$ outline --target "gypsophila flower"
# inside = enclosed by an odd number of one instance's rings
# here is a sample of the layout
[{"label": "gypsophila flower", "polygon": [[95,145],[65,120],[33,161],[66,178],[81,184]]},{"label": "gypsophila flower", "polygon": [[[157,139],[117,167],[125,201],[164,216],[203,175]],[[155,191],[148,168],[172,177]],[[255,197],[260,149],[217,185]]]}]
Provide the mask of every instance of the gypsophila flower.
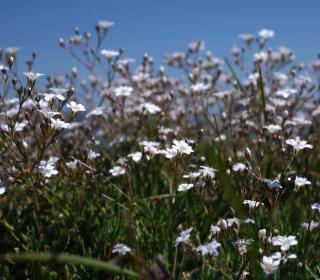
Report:
[{"label": "gypsophila flower", "polygon": [[298,151],[308,148],[308,149],[312,149],[314,147],[311,145],[306,143],[308,142],[304,140],[299,140],[301,139],[297,137],[294,139],[287,139],[286,142],[287,145],[291,145],[296,151]]},{"label": "gypsophila flower", "polygon": [[302,226],[304,228],[311,231],[316,228],[319,227],[319,222],[316,222],[312,220],[311,219],[310,223],[303,223]]},{"label": "gypsophila flower", "polygon": [[101,156],[100,153],[98,153],[90,149],[88,152],[88,158],[89,160],[93,160],[96,159],[96,158]]},{"label": "gypsophila flower", "polygon": [[176,247],[180,244],[179,243],[187,242],[189,239],[191,235],[191,233],[193,229],[193,227],[192,227],[188,228],[188,229],[181,232],[179,237],[177,237],[174,243],[174,244]]},{"label": "gypsophila flower", "polygon": [[182,183],[184,184],[181,184],[179,185],[177,190],[180,192],[183,192],[188,190],[194,187],[194,184]]},{"label": "gypsophila flower", "polygon": [[307,180],[307,178],[296,176],[295,180],[294,182],[296,187],[298,188],[303,187],[309,185],[311,185],[311,182]]},{"label": "gypsophila flower", "polygon": [[213,237],[211,236],[216,236],[221,230],[221,228],[220,227],[215,225],[211,225],[210,228],[210,233],[209,238]]},{"label": "gypsophila flower", "polygon": [[131,248],[124,244],[120,243],[119,243],[115,245],[112,251],[112,253],[117,253],[121,255],[126,255],[126,254],[131,252]]},{"label": "gypsophila flower", "polygon": [[35,81],[40,77],[46,75],[44,74],[37,73],[31,72],[23,72],[23,73],[28,79],[29,80],[33,82]]},{"label": "gypsophila flower", "polygon": [[264,203],[252,200],[244,200],[243,203],[244,204],[246,205],[247,204],[251,210],[252,209],[258,207],[260,205],[264,205]]},{"label": "gypsophila flower", "polygon": [[188,155],[192,153],[193,151],[192,147],[187,143],[183,140],[179,141],[177,140],[173,140],[173,144],[172,148],[176,150],[178,153],[183,154],[188,154]]},{"label": "gypsophila flower", "polygon": [[125,174],[126,172],[125,168],[124,168],[120,166],[115,166],[109,170],[109,173],[113,176],[115,177],[118,176]]},{"label": "gypsophila flower", "polygon": [[143,111],[145,110],[146,111],[150,114],[155,114],[161,112],[161,108],[158,106],[152,103],[148,102],[147,102],[143,104],[141,104],[140,110]]},{"label": "gypsophila flower", "polygon": [[213,179],[214,179],[215,175],[215,173],[217,170],[213,168],[206,166],[200,166],[199,173],[201,173],[201,176],[206,178]]},{"label": "gypsophila flower", "polygon": [[203,83],[198,83],[196,84],[191,86],[191,90],[195,92],[200,92],[208,90],[209,87],[210,86]]},{"label": "gypsophila flower", "polygon": [[55,166],[56,162],[60,159],[57,157],[50,157],[48,161],[40,161],[39,168],[40,173],[46,177],[50,178],[52,175],[56,175],[58,174],[58,170],[55,169]]},{"label": "gypsophila flower", "polygon": [[315,203],[311,205],[311,208],[314,210],[318,210],[320,214],[320,203]]},{"label": "gypsophila flower", "polygon": [[131,87],[125,86],[121,86],[116,88],[115,87],[114,92],[115,96],[122,97],[126,97],[130,96],[133,90],[133,88]]},{"label": "gypsophila flower", "polygon": [[59,112],[50,111],[46,110],[38,110],[44,117],[49,119],[54,117],[58,115],[61,115],[61,113]]},{"label": "gypsophila flower", "polygon": [[120,55],[121,54],[117,51],[103,49],[101,52],[101,55],[105,56],[107,59],[111,59],[112,58]]},{"label": "gypsophila flower", "polygon": [[52,128],[59,129],[66,129],[70,128],[71,124],[69,123],[67,123],[62,120],[58,119],[50,118],[51,126]]},{"label": "gypsophila flower", "polygon": [[263,256],[261,264],[261,266],[265,273],[268,275],[272,274],[278,270],[280,264],[281,256],[280,254],[280,259],[278,253],[277,253],[268,257],[269,256]]},{"label": "gypsophila flower", "polygon": [[241,163],[237,163],[232,166],[232,170],[235,172],[243,172],[246,168],[245,164]]},{"label": "gypsophila flower", "polygon": [[266,129],[267,129],[270,134],[274,134],[281,131],[282,130],[281,126],[272,124],[268,125],[263,127]]},{"label": "gypsophila flower", "polygon": [[68,105],[67,103],[67,107],[71,109],[73,111],[71,112],[78,113],[76,112],[86,111],[86,110],[85,106],[81,104],[77,104],[75,101],[71,101]]},{"label": "gypsophila flower", "polygon": [[75,159],[72,161],[66,162],[66,166],[71,169],[73,169],[73,170],[77,168],[78,162],[78,161],[79,160]]},{"label": "gypsophila flower", "polygon": [[201,252],[202,256],[204,256],[208,254],[215,257],[219,255],[219,253],[217,249],[222,245],[214,239],[209,243],[204,245],[200,245],[195,249],[200,252]]},{"label": "gypsophila flower", "polygon": [[273,37],[274,37],[274,31],[266,29],[261,29],[263,30],[260,30],[258,34],[260,34],[258,35],[264,39],[269,39]]},{"label": "gypsophila flower", "polygon": [[289,236],[276,236],[272,238],[272,244],[275,246],[280,246],[280,248],[282,251],[286,251],[289,250],[290,247],[298,244],[298,241],[296,240],[296,236],[292,236],[293,235]]},{"label": "gypsophila flower", "polygon": [[138,162],[140,161],[142,157],[142,153],[140,152],[136,152],[128,154],[128,156],[130,159],[131,157],[133,161]]}]

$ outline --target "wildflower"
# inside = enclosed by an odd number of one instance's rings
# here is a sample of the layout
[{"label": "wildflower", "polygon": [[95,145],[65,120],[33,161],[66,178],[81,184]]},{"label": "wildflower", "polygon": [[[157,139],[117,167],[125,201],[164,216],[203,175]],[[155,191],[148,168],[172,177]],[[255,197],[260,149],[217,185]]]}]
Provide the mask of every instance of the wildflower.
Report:
[{"label": "wildflower", "polygon": [[320,214],[320,203],[315,203],[311,205],[311,208],[314,210],[318,210]]},{"label": "wildflower", "polygon": [[77,104],[75,101],[71,101],[68,105],[67,103],[67,107],[71,109],[73,111],[71,112],[78,113],[76,112],[86,111],[86,110],[85,106],[81,104]]},{"label": "wildflower", "polygon": [[113,22],[106,20],[100,20],[97,25],[100,28],[105,32],[112,26],[114,25],[114,22]]},{"label": "wildflower", "polygon": [[289,236],[276,236],[272,238],[272,244],[276,246],[282,246],[279,248],[283,251],[288,251],[291,246],[299,244],[298,243],[297,239],[296,241],[296,236],[292,236],[293,235]]},{"label": "wildflower", "polygon": [[209,87],[210,86],[203,83],[198,83],[196,84],[195,84],[191,86],[191,90],[195,92],[200,92],[208,90]]},{"label": "wildflower", "polygon": [[0,195],[3,195],[6,191],[6,187],[5,187],[3,182],[0,180]]},{"label": "wildflower", "polygon": [[319,222],[316,222],[312,220],[308,223],[303,223],[302,226],[303,227],[306,229],[311,231],[319,226]]},{"label": "wildflower", "polygon": [[296,187],[298,188],[303,187],[307,185],[311,185],[311,182],[307,180],[307,178],[296,176],[295,181],[295,183],[294,181]]},{"label": "wildflower", "polygon": [[191,235],[191,233],[193,229],[193,227],[191,227],[186,230],[181,232],[179,237],[177,237],[174,243],[174,244],[176,247],[180,244],[179,243],[188,241]]},{"label": "wildflower", "polygon": [[103,49],[101,52],[101,55],[105,56],[107,59],[111,59],[112,58],[120,55],[120,53],[116,51]]},{"label": "wildflower", "polygon": [[28,80],[33,82],[37,80],[38,78],[45,75],[45,74],[36,73],[32,72],[23,72],[23,73],[28,79]]},{"label": "wildflower", "polygon": [[221,246],[221,244],[214,239],[209,243],[204,245],[200,245],[195,249],[200,252],[201,252],[202,256],[204,256],[208,254],[215,257],[219,255],[217,248]]},{"label": "wildflower", "polygon": [[214,179],[215,175],[215,173],[217,170],[213,168],[206,166],[200,166],[199,174],[200,173],[202,174],[200,175],[206,178]]},{"label": "wildflower", "polygon": [[281,131],[282,130],[281,126],[272,124],[268,125],[263,127],[266,129],[267,129],[270,134],[274,134]]},{"label": "wildflower", "polygon": [[184,191],[186,191],[194,187],[194,184],[190,184],[185,183],[181,184],[178,186],[178,190],[179,192]]},{"label": "wildflower", "polygon": [[173,144],[172,148],[173,148],[179,153],[184,154],[188,154],[188,155],[192,153],[193,151],[192,147],[189,145],[183,140],[179,141],[177,140],[173,140]]},{"label": "wildflower", "polygon": [[258,35],[264,39],[266,40],[271,38],[274,37],[274,31],[266,29],[263,29],[259,31]]},{"label": "wildflower", "polygon": [[131,87],[125,86],[121,86],[114,89],[115,96],[121,97],[120,96],[126,97],[130,96],[133,90],[133,88]]},{"label": "wildflower", "polygon": [[[14,133],[15,132],[19,132],[23,131],[23,129],[27,126],[28,122],[26,121],[22,121],[24,122],[17,122],[13,128]],[[1,127],[0,125],[1,129],[7,132],[11,131],[10,130],[9,126],[7,124],[2,124]]]},{"label": "wildflower", "polygon": [[258,207],[260,205],[264,205],[264,203],[252,200],[245,200],[244,199],[243,204],[247,204],[251,210],[252,209]]},{"label": "wildflower", "polygon": [[147,103],[142,104],[140,108],[142,112],[144,110],[145,110],[150,114],[155,114],[159,112],[161,112],[161,108],[158,106],[152,103],[147,102]]},{"label": "wildflower", "polygon": [[158,147],[160,146],[160,143],[152,141],[143,141],[139,143],[140,145],[144,146],[144,151],[153,154],[157,153],[159,151]]},{"label": "wildflower", "polygon": [[314,147],[311,145],[306,143],[308,142],[304,140],[300,140],[299,136],[294,139],[287,139],[286,142],[287,145],[291,145],[296,151],[298,151],[302,150],[306,148],[312,149]]},{"label": "wildflower", "polygon": [[239,239],[241,240],[237,240],[235,243],[238,247],[238,248],[240,255],[242,255],[246,253],[247,253],[247,245],[248,245],[252,244],[253,240],[251,239]]},{"label": "wildflower", "polygon": [[227,220],[227,225],[228,227],[232,227],[234,224],[239,225],[239,221],[240,223],[239,219],[235,218],[230,218],[228,219]]},{"label": "wildflower", "polygon": [[210,235],[209,235],[211,239],[211,236],[214,236],[218,234],[221,230],[221,229],[220,227],[215,225],[211,225],[210,228]]},{"label": "wildflower", "polygon": [[62,120],[58,119],[50,118],[51,126],[52,128],[59,129],[66,129],[70,128],[71,123],[67,123]]},{"label": "wildflower", "polygon": [[86,118],[88,118],[92,116],[100,116],[104,114],[106,108],[104,107],[98,107],[89,112],[86,116]]},{"label": "wildflower", "polygon": [[130,159],[131,157],[133,161],[138,162],[140,161],[142,157],[142,153],[140,152],[136,152],[128,154],[128,156]]},{"label": "wildflower", "polygon": [[50,157],[48,161],[40,161],[39,169],[40,173],[46,177],[50,178],[52,175],[56,175],[58,174],[58,170],[55,169],[55,166],[56,162],[60,159],[57,157]]},{"label": "wildflower", "polygon": [[89,160],[93,160],[100,156],[100,153],[98,153],[90,149],[88,152],[88,158]]},{"label": "wildflower", "polygon": [[[270,256],[263,256],[261,264],[261,266],[265,273],[268,275],[272,274],[278,270],[280,264],[280,260],[281,260],[278,256],[278,254],[274,254]],[[279,251],[278,253],[280,254]]]},{"label": "wildflower", "polygon": [[264,179],[264,182],[268,184],[266,185],[271,189],[280,189],[283,187],[280,185],[280,181],[277,179],[272,180],[270,179]]},{"label": "wildflower", "polygon": [[125,174],[126,172],[125,168],[118,166],[114,166],[113,168],[109,170],[109,173],[113,176],[115,177],[118,176]]},{"label": "wildflower", "polygon": [[258,231],[258,235],[259,239],[263,239],[262,240],[266,237],[266,229],[261,229]]},{"label": "wildflower", "polygon": [[163,154],[167,159],[171,159],[177,156],[177,150],[173,148],[168,148],[165,150],[160,150],[156,153],[159,154]]},{"label": "wildflower", "polygon": [[246,168],[245,164],[241,163],[237,163],[232,166],[232,170],[235,172],[243,172]]},{"label": "wildflower", "polygon": [[78,162],[78,161],[79,160],[75,159],[72,161],[66,162],[66,166],[71,169],[76,169]]},{"label": "wildflower", "polygon": [[131,252],[131,248],[124,244],[120,243],[119,243],[115,245],[112,251],[112,253],[117,253],[121,255],[126,255],[126,254]]},{"label": "wildflower", "polygon": [[48,118],[52,118],[58,115],[62,115],[61,114],[60,112],[56,112],[45,110],[38,110],[44,117],[50,119]]}]

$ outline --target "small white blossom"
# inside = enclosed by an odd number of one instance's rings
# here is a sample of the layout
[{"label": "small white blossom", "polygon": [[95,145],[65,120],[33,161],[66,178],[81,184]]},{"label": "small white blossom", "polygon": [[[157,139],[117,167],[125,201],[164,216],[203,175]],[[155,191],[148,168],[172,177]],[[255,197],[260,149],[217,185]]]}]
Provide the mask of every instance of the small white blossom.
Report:
[{"label": "small white blossom", "polygon": [[264,39],[269,39],[273,37],[274,37],[274,31],[266,29],[263,29],[259,31],[258,35]]},{"label": "small white blossom", "polygon": [[71,109],[73,111],[71,112],[78,113],[76,112],[86,111],[86,110],[85,106],[81,104],[77,104],[75,101],[71,101],[68,105],[67,103],[67,107]]},{"label": "small white blossom", "polygon": [[66,162],[66,166],[71,169],[76,169],[78,162],[78,161],[79,160],[75,159],[72,161]]},{"label": "small white blossom", "polygon": [[131,252],[131,248],[124,244],[120,243],[119,243],[115,245],[112,251],[112,253],[117,253],[121,255],[126,255],[126,254]]},{"label": "small white blossom", "polygon": [[208,90],[209,87],[210,86],[203,83],[198,83],[196,84],[195,84],[191,86],[191,90],[195,92],[200,92]]},{"label": "small white blossom", "polygon": [[204,256],[208,254],[215,257],[219,255],[219,253],[217,249],[222,245],[214,239],[209,243],[204,245],[199,245],[196,250],[200,252],[201,252],[202,256]]},{"label": "small white blossom", "polygon": [[138,162],[140,161],[142,157],[142,153],[140,152],[136,152],[128,154],[128,156],[130,159],[131,157],[133,161]]},{"label": "small white blossom", "polygon": [[215,175],[215,173],[217,170],[213,168],[206,166],[200,166],[199,174],[200,172],[201,174],[201,176],[207,178],[214,179]]},{"label": "small white blossom", "polygon": [[295,181],[295,183],[294,181],[296,187],[298,188],[303,187],[307,185],[311,185],[311,182],[307,180],[307,178],[296,176]]},{"label": "small white blossom", "polygon": [[237,163],[232,166],[232,170],[235,172],[243,172],[246,168],[245,164],[241,163]]},{"label": "small white blossom", "polygon": [[59,129],[66,129],[70,128],[71,124],[69,123],[67,123],[59,119],[50,118],[51,126],[52,128]]},{"label": "small white blossom", "polygon": [[49,119],[61,114],[60,112],[57,112],[45,110],[38,110],[44,117]]},{"label": "small white blossom", "polygon": [[286,142],[287,145],[291,145],[296,151],[298,151],[302,150],[306,148],[312,149],[314,147],[311,145],[306,143],[308,142],[304,140],[300,140],[300,138],[296,137],[298,138],[292,139],[287,139]]},{"label": "small white blossom", "polygon": [[272,274],[278,270],[280,264],[281,256],[280,254],[280,259],[277,253],[273,255],[268,257],[269,256],[263,256],[261,264],[261,266],[264,271],[267,275]]},{"label": "small white blossom", "polygon": [[107,59],[111,59],[112,58],[120,55],[121,54],[117,51],[103,49],[101,52],[101,55],[105,56]]},{"label": "small white blossom", "polygon": [[89,160],[93,160],[100,156],[100,153],[98,153],[90,149],[88,152],[88,158]]},{"label": "small white blossom", "polygon": [[243,203],[244,204],[246,205],[247,204],[251,210],[252,209],[258,207],[260,205],[264,205],[264,203],[252,200],[244,200]]},{"label": "small white blossom", "polygon": [[48,161],[40,161],[39,168],[40,173],[46,177],[50,178],[52,175],[56,175],[58,174],[58,170],[55,169],[55,165],[59,158],[55,157],[50,157]]},{"label": "small white blossom", "polygon": [[181,232],[179,237],[177,237],[174,243],[174,244],[176,247],[180,244],[179,243],[188,241],[191,235],[191,233],[193,229],[193,227],[192,227],[188,228],[188,229]]},{"label": "small white blossom", "polygon": [[302,226],[303,227],[306,229],[311,231],[319,226],[319,222],[316,222],[312,220],[311,219],[310,223],[303,223]]},{"label": "small white blossom", "polygon": [[193,151],[192,147],[187,143],[183,140],[179,141],[177,140],[173,140],[173,144],[172,148],[173,148],[179,153],[184,154],[188,154],[188,155],[192,153]]},{"label": "small white blossom", "polygon": [[120,96],[126,97],[130,96],[133,90],[133,88],[131,87],[125,86],[121,86],[114,89],[114,91],[115,96],[121,97]]},{"label": "small white blossom", "polygon": [[311,208],[314,210],[318,210],[320,214],[320,203],[315,203],[311,205]]},{"label": "small white blossom", "polygon": [[126,172],[125,168],[118,166],[114,166],[113,168],[109,170],[109,173],[113,176],[115,177],[118,176],[125,174]]},{"label": "small white blossom", "polygon": [[142,111],[146,111],[150,114],[155,114],[161,112],[161,108],[158,106],[152,103],[148,102],[147,103],[141,104],[140,109]]},{"label": "small white blossom", "polygon": [[280,246],[280,249],[283,251],[288,251],[291,246],[299,244],[298,243],[297,239],[296,241],[296,236],[292,236],[293,235],[289,236],[276,236],[272,238],[272,244],[275,246]]},{"label": "small white blossom", "polygon": [[267,129],[270,134],[274,134],[281,131],[282,130],[281,126],[272,124],[268,125],[263,127],[266,129]]},{"label": "small white blossom", "polygon": [[268,184],[266,185],[271,189],[281,189],[282,187],[279,180],[277,179],[272,180],[270,179],[264,179],[264,182]]},{"label": "small white blossom", "polygon": [[180,184],[178,187],[178,191],[180,192],[184,191],[183,192],[188,190],[194,187],[194,184],[182,183],[184,184]]},{"label": "small white blossom", "polygon": [[40,77],[46,75],[44,74],[37,73],[31,72],[23,72],[23,73],[28,79],[29,80],[34,82],[35,81]]}]

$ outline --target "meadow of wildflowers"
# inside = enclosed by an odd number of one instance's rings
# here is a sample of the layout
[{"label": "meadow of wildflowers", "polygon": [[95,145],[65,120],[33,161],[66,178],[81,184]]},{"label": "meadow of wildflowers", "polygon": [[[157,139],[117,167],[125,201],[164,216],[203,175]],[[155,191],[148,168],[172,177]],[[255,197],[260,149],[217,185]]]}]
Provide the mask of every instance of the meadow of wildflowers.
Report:
[{"label": "meadow of wildflowers", "polygon": [[271,48],[267,45],[276,33],[265,28],[256,34],[240,34],[238,47],[233,47],[228,58],[214,58],[202,41],[190,43],[185,51],[166,55],[160,68],[147,53],[138,61],[126,56],[124,49],[110,50],[105,48],[104,40],[113,27],[113,21],[99,21],[92,33],[76,29],[70,38],[60,39],[59,44],[66,54],[73,57],[77,66],[63,76],[49,76],[34,67],[36,53],[32,54],[22,72],[17,71],[17,48],[0,48],[0,147],[1,151],[0,172],[0,279],[289,279],[320,279],[320,251],[318,245],[320,241],[319,146],[320,103],[319,98],[320,59],[308,64],[295,64],[295,55],[288,47]]}]

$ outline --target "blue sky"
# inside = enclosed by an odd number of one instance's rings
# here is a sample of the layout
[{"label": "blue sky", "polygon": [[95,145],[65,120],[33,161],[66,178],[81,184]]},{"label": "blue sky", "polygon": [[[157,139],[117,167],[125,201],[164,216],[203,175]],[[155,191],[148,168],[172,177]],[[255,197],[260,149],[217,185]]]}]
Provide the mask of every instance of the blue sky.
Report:
[{"label": "blue sky", "polygon": [[183,0],[163,0],[159,1],[137,0],[118,1],[110,0],[83,0],[77,1],[73,0],[37,1],[8,0],[2,2],[0,8],[1,17],[0,32],[1,38],[0,47],[6,47],[17,46],[22,48],[19,55],[22,59],[28,57],[32,50],[36,50],[39,56],[35,67],[36,71],[50,74],[66,72],[74,63],[58,46],[57,42],[60,37],[66,38],[71,35],[74,27],[78,26],[83,31],[94,31],[94,24],[101,19],[105,19],[115,22],[103,46],[108,49],[116,49],[124,47],[128,56],[140,59],[144,52],[148,52],[159,64],[165,53],[184,50],[189,42],[200,39],[206,42],[207,49],[211,50],[214,56],[221,57],[228,55],[232,46],[241,43],[237,35],[241,33],[256,33],[262,28],[273,29],[276,34],[270,45],[275,46],[286,46],[294,51],[299,62],[309,62],[316,57],[320,49],[319,22],[320,1],[312,0],[299,1],[295,0],[270,0],[266,1],[248,0],[199,0],[195,1]]}]

